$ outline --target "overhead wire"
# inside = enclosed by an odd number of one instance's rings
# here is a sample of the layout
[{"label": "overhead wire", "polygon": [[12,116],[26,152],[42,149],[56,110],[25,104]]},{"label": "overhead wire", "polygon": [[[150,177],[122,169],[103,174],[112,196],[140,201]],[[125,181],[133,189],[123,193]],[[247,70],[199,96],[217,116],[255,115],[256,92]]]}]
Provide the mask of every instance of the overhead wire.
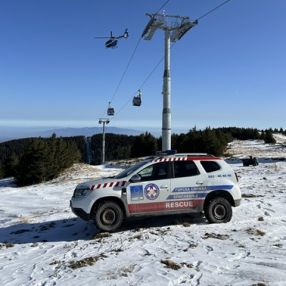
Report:
[{"label": "overhead wire", "polygon": [[[232,0],[227,0],[225,1],[224,1],[218,5],[200,16],[195,20],[198,21],[206,17],[210,14],[212,13],[226,4]],[[152,75],[162,62],[164,58],[163,56],[160,60],[154,67],[139,87],[140,90],[146,83]],[[117,113],[117,115],[124,109],[131,100],[133,96],[131,96],[122,106]],[[167,1],[160,7],[159,12],[167,3],[171,0]],[[174,43],[173,45],[170,47],[173,47]]]},{"label": "overhead wire", "polygon": [[[141,34],[138,39],[135,47],[129,59],[125,68],[119,81],[111,98],[109,102],[112,102],[117,94],[119,89],[128,70],[134,57],[137,50],[142,39]],[[164,2],[157,11],[156,14],[166,6],[170,1],[171,0],[168,0]]]},{"label": "overhead wire", "polygon": [[[142,39],[142,38],[141,34],[132,53],[123,72],[121,77],[109,102],[109,104],[111,104],[117,94],[120,87],[122,83],[129,68],[137,50]],[[141,88],[150,77],[160,64],[163,60],[163,57],[156,65],[151,72],[146,78],[143,82],[140,87]],[[166,0],[160,7],[156,12],[155,14],[159,13],[162,9],[166,7],[166,6],[170,1],[171,0]],[[130,102],[132,97],[130,97],[127,102],[123,105],[124,107]],[[122,107],[118,110],[121,111]],[[116,112],[117,115],[120,112]]]},{"label": "overhead wire", "polygon": [[225,1],[224,1],[220,4],[210,10],[202,15],[196,19],[198,21],[204,18],[215,11],[216,10],[220,8],[232,0],[227,0]]},{"label": "overhead wire", "polygon": [[[157,63],[153,68],[151,71],[145,78],[139,87],[139,89],[143,89],[142,88],[146,83],[152,75],[163,61],[164,57],[164,55]],[[124,109],[131,100],[133,96],[132,96],[130,97],[129,97],[127,101],[123,104],[117,113],[117,115]]]},{"label": "overhead wire", "polygon": [[[118,85],[117,86],[113,95],[112,100],[113,100],[118,91],[123,80],[131,63],[139,45],[142,39],[142,37],[141,36],[138,40],[134,50],[130,58],[121,78]],[[221,3],[208,11],[197,18],[196,21],[198,21],[206,17],[232,0],[226,0]],[[151,71],[145,78],[139,87],[139,89],[140,89],[145,85],[152,75],[160,65],[163,61],[164,57],[164,55],[157,63],[153,68]],[[121,112],[130,102],[131,101],[133,96],[130,96],[126,102],[119,108],[118,112],[116,112],[116,118]],[[155,14],[156,14],[166,6],[170,1],[171,0],[166,0],[163,4],[158,10]],[[170,47],[172,48],[174,44]]]}]

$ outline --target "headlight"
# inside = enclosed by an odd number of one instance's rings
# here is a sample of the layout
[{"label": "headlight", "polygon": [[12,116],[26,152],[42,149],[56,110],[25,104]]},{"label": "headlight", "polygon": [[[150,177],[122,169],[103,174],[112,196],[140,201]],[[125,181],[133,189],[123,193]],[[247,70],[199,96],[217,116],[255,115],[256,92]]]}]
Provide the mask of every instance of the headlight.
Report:
[{"label": "headlight", "polygon": [[88,188],[79,189],[75,189],[73,196],[74,197],[82,197],[87,195],[90,191],[91,190],[87,187]]}]

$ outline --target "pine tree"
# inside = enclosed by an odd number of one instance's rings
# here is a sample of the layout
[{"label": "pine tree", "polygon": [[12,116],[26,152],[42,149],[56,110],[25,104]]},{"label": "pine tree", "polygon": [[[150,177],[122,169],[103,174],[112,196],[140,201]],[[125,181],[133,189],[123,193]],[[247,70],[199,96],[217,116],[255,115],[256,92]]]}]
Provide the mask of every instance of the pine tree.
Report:
[{"label": "pine tree", "polygon": [[272,132],[269,130],[268,129],[265,133],[264,139],[265,143],[274,144],[276,143],[276,141],[273,136]]},{"label": "pine tree", "polygon": [[0,160],[0,179],[4,178],[5,177],[5,173],[3,164],[2,164]]},{"label": "pine tree", "polygon": [[157,149],[157,142],[156,138],[151,135],[151,134],[147,132],[145,133],[140,135],[136,137],[132,146],[131,151],[131,156],[134,157],[138,157],[154,155],[156,153]]},{"label": "pine tree", "polygon": [[17,153],[13,152],[6,163],[5,170],[6,175],[9,176],[14,176],[16,172],[19,162],[19,157],[15,154]]},{"label": "pine tree", "polygon": [[24,185],[35,184],[46,180],[47,174],[47,167],[50,163],[48,160],[49,151],[48,144],[44,141],[40,139],[36,139],[26,151],[23,156],[20,160],[17,170],[16,176],[16,180],[18,185]]}]

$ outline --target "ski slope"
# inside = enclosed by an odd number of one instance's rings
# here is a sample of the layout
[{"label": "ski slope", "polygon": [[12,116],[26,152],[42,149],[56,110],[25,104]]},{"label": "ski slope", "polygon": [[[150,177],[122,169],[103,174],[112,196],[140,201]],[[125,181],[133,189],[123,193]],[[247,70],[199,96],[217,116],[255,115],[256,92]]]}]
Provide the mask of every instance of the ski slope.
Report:
[{"label": "ski slope", "polygon": [[[242,167],[241,163],[231,165],[240,176],[240,184],[243,196],[242,206],[234,209],[232,222],[225,224],[208,224],[201,215],[170,216],[128,221],[119,232],[110,234],[98,232],[96,228],[74,216],[69,209],[69,200],[77,184],[93,177],[110,176],[116,174],[120,169],[76,164],[59,178],[51,182],[27,187],[15,188],[12,179],[0,180],[0,285],[10,286],[29,285],[39,286],[44,285],[159,285],[286,285],[286,161],[268,161],[256,167]],[[230,145],[230,151],[237,156],[245,156],[254,155],[258,157],[269,158],[273,157],[273,146],[254,141],[236,141]],[[281,142],[274,151],[277,157],[286,157],[286,148]]]}]

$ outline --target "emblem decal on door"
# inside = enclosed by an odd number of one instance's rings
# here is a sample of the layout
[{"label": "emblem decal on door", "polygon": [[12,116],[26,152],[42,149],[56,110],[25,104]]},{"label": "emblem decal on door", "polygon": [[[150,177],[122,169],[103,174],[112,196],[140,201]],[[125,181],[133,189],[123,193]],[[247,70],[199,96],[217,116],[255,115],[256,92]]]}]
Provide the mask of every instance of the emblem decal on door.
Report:
[{"label": "emblem decal on door", "polygon": [[131,186],[130,189],[131,197],[131,201],[135,201],[144,200],[143,191],[143,186],[141,185],[134,185],[136,186]]},{"label": "emblem decal on door", "polygon": [[151,184],[146,185],[144,189],[144,193],[146,198],[150,200],[154,200],[157,199],[160,193],[160,190],[158,186],[154,184],[151,183]]}]

